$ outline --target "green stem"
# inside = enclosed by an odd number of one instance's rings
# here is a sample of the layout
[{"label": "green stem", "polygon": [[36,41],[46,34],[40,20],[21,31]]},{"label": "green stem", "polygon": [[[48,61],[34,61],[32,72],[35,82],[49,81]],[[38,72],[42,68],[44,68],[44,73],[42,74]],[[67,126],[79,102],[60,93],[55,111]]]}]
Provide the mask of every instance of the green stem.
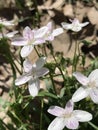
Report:
[{"label": "green stem", "polygon": [[77,67],[76,58],[76,54],[77,48],[78,42],[77,44],[77,40],[76,38],[75,47],[75,48],[73,60],[72,72],[76,71],[76,65]]},{"label": "green stem", "polygon": [[53,87],[55,94],[57,95],[55,86],[52,74],[51,73],[50,71],[49,73],[50,77]]},{"label": "green stem", "polygon": [[[53,53],[52,55],[53,57],[57,66],[60,71],[61,74],[64,81],[64,86],[66,86],[66,80],[61,68],[58,64],[56,59]],[[70,89],[67,87],[66,87],[68,95],[72,94],[70,93]]]}]

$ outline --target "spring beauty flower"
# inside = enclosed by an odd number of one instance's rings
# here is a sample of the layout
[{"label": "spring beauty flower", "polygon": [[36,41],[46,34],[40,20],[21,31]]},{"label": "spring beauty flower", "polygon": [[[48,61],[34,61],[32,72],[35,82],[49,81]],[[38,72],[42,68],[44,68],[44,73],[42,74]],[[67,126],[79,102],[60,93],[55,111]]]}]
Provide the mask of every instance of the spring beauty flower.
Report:
[{"label": "spring beauty flower", "polygon": [[79,125],[79,122],[87,122],[91,120],[92,119],[92,115],[89,113],[85,111],[81,110],[73,110],[74,104],[72,101],[73,100],[69,100],[66,105],[65,108],[64,108],[57,106],[51,106],[48,110],[49,113],[57,117],[50,123],[50,124],[48,128],[48,130],[63,130],[65,126],[69,129],[77,129]]},{"label": "spring beauty flower", "polygon": [[65,22],[62,22],[61,24],[64,29],[71,30],[75,32],[80,32],[78,31],[83,30],[81,29],[90,23],[88,22],[80,23],[78,19],[76,18],[73,20],[69,20],[73,23],[70,24]]},{"label": "spring beauty flower", "polygon": [[98,104],[98,69],[94,69],[96,70],[92,71],[88,77],[85,76],[79,72],[75,72],[74,71],[73,76],[75,76],[75,78],[83,85],[81,87],[77,89],[75,93],[73,94],[72,98],[73,102],[77,102],[89,96],[90,96],[91,100],[95,103]]},{"label": "spring beauty flower", "polygon": [[21,37],[17,39],[15,39],[12,43],[12,45],[20,46],[24,46],[23,47],[21,50],[21,56],[25,58],[26,57],[31,53],[34,47],[34,45],[36,45],[44,43],[47,41],[52,41],[54,38],[56,36],[62,33],[63,33],[63,29],[62,28],[54,29],[53,31],[52,24],[50,21],[46,26],[44,26],[39,29],[37,29],[31,30],[28,26],[24,28],[23,33],[23,37]]},{"label": "spring beauty flower", "polygon": [[40,84],[39,77],[41,77],[47,74],[49,71],[47,68],[43,67],[45,63],[46,59],[45,61],[46,58],[44,57],[39,58],[37,61],[35,61],[37,62],[32,65],[30,61],[27,59],[25,60],[23,64],[24,70],[23,76],[22,74],[19,78],[18,77],[15,81],[15,85],[19,86],[20,85],[24,84],[28,82],[28,88],[30,95],[34,96],[33,97],[37,96],[38,92],[40,88]]},{"label": "spring beauty flower", "polygon": [[47,31],[47,28],[43,28],[36,30],[31,30],[28,26],[24,28],[23,33],[23,37],[17,38],[13,40],[15,41],[12,41],[12,45],[20,46],[24,46],[23,47],[21,50],[21,56],[25,58],[26,57],[31,53],[34,48],[34,44],[35,45],[41,44],[45,42],[43,38],[44,33],[48,32]]}]

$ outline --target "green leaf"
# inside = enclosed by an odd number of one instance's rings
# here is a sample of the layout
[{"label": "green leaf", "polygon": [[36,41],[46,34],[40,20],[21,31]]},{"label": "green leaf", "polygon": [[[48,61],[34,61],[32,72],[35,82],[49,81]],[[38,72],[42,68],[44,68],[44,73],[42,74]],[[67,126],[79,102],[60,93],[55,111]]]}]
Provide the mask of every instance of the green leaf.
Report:
[{"label": "green leaf", "polygon": [[84,40],[81,42],[85,45],[90,46],[88,45],[92,44],[92,42],[85,40]]},{"label": "green leaf", "polygon": [[90,122],[88,122],[90,126],[91,125],[95,130],[98,130],[98,126],[97,126],[94,124]]},{"label": "green leaf", "polygon": [[55,95],[51,93],[44,91],[40,91],[42,92],[39,92],[38,96],[45,97],[46,96],[47,97],[51,97],[57,99],[59,98]]}]

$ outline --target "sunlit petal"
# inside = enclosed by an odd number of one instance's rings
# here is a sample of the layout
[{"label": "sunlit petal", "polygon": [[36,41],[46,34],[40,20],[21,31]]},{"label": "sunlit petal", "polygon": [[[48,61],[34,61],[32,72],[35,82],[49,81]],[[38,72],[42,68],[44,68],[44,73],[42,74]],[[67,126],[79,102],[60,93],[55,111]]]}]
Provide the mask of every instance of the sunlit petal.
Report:
[{"label": "sunlit petal", "polygon": [[27,72],[26,74],[24,74],[15,80],[15,85],[18,85],[16,86],[24,84],[29,81],[32,77],[30,74],[29,76]]},{"label": "sunlit petal", "polygon": [[24,46],[21,50],[21,56],[24,58],[28,56],[32,51],[34,47],[33,45],[28,45]]},{"label": "sunlit petal", "polygon": [[37,96],[40,88],[40,83],[39,79],[33,79],[35,80],[31,79],[28,84],[28,87],[30,95],[34,97]]},{"label": "sunlit petal", "polygon": [[98,88],[93,88],[92,90],[91,88],[90,95],[90,96],[93,102],[97,104],[98,104]]},{"label": "sunlit petal", "polygon": [[27,41],[23,38],[21,37],[17,37],[19,38],[14,38],[12,42],[11,43],[12,45],[19,46],[23,46],[27,45]]},{"label": "sunlit petal", "polygon": [[79,122],[86,122],[91,120],[92,118],[92,114],[91,114],[88,112],[80,110],[74,110],[73,113],[75,117],[76,117]]},{"label": "sunlit petal", "polygon": [[85,76],[79,72],[74,72],[73,75],[81,84],[85,86],[89,83],[89,79]]},{"label": "sunlit petal", "polygon": [[83,99],[89,95],[89,93],[88,89],[82,88],[84,87],[79,87],[81,88],[77,89],[75,93],[73,94],[72,99],[73,102],[77,102]]},{"label": "sunlit petal", "polygon": [[54,30],[53,31],[52,35],[55,36],[57,36],[63,33],[64,32],[62,28],[58,28]]},{"label": "sunlit petal", "polygon": [[54,119],[50,124],[48,128],[48,130],[63,130],[63,129],[65,126],[64,120],[65,122],[64,118],[63,118],[58,117]]},{"label": "sunlit petal", "polygon": [[65,109],[58,106],[51,106],[48,110],[49,113],[55,116],[61,116],[65,111]]}]

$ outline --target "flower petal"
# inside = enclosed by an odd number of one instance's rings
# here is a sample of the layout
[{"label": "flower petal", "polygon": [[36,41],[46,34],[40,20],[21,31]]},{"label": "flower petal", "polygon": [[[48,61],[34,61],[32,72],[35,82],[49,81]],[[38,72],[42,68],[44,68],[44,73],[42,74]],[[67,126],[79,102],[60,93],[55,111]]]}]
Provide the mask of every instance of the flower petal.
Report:
[{"label": "flower petal", "polygon": [[34,37],[35,39],[42,38],[45,36],[48,30],[49,29],[45,26],[43,27],[39,28],[41,29],[34,30]]},{"label": "flower petal", "polygon": [[73,94],[72,99],[73,102],[77,102],[83,99],[89,95],[89,90],[87,89],[82,88],[84,87],[79,87],[81,88],[77,89],[75,93]]},{"label": "flower petal", "polygon": [[50,71],[46,68],[44,67],[40,69],[36,72],[37,77],[40,77],[45,75]]},{"label": "flower petal", "polygon": [[34,34],[31,29],[27,26],[26,26],[23,31],[23,35],[24,39],[29,40],[33,39],[34,38]]},{"label": "flower petal", "polygon": [[63,33],[64,32],[62,28],[58,28],[52,31],[54,32],[52,34],[54,37],[59,35]]},{"label": "flower petal", "polygon": [[78,120],[74,117],[72,115],[72,117],[65,119],[65,126],[69,129],[77,129],[79,125],[79,124]]},{"label": "flower petal", "polygon": [[48,112],[53,115],[56,116],[61,116],[65,111],[65,109],[58,106],[51,106],[50,108],[49,106]]},{"label": "flower petal", "polygon": [[27,58],[23,63],[23,67],[25,72],[29,72],[32,68],[32,64]]},{"label": "flower petal", "polygon": [[81,84],[85,86],[89,83],[89,79],[85,76],[79,72],[74,72],[73,75]]},{"label": "flower petal", "polygon": [[86,23],[81,23],[80,26],[83,27],[89,24],[89,22],[84,22]]},{"label": "flower petal", "polygon": [[76,117],[79,122],[86,122],[91,120],[92,118],[92,114],[91,114],[88,112],[81,110],[74,110],[73,113],[75,117]]},{"label": "flower petal", "polygon": [[63,130],[64,126],[65,128],[64,118],[63,118],[58,117],[54,119],[50,124],[48,128],[48,130]]},{"label": "flower petal", "polygon": [[30,95],[34,97],[38,95],[38,92],[40,88],[40,83],[39,79],[36,79],[32,80],[32,78],[29,82],[28,87]]},{"label": "flower petal", "polygon": [[28,45],[24,46],[21,50],[21,56],[24,58],[28,56],[32,51],[34,47],[33,45]]},{"label": "flower petal", "polygon": [[52,24],[52,22],[50,22],[46,25],[48,28],[48,33],[52,33],[53,29]]},{"label": "flower petal", "polygon": [[73,110],[74,104],[72,100],[69,100],[66,105],[65,108],[66,113],[71,113]]},{"label": "flower petal", "polygon": [[[98,87],[98,69],[94,69],[96,70],[92,71],[88,77],[91,83],[92,82],[94,81],[95,82],[95,86]],[[92,87],[93,87],[93,86],[92,85]]]},{"label": "flower petal", "polygon": [[30,73],[25,73],[27,74],[24,74],[15,80],[15,85],[18,85],[16,86],[24,84],[29,81],[32,77],[32,76],[28,74]]},{"label": "flower petal", "polygon": [[79,25],[73,25],[71,29],[71,30],[75,32],[78,32],[83,28]]},{"label": "flower petal", "polygon": [[37,70],[43,67],[46,61],[46,57],[42,57],[38,59],[33,65],[33,67],[37,69]]},{"label": "flower petal", "polygon": [[6,37],[10,38],[14,37],[14,35],[18,33],[18,31],[14,31],[9,33],[8,34],[7,32]]},{"label": "flower petal", "polygon": [[62,22],[61,24],[63,28],[68,30],[72,28],[72,24],[69,24],[65,22]]},{"label": "flower petal", "polygon": [[91,88],[90,95],[90,96],[93,102],[97,104],[98,104],[98,89],[97,88],[93,88],[92,90]]},{"label": "flower petal", "polygon": [[11,43],[12,45],[19,46],[23,46],[27,45],[27,42],[24,38],[20,37],[18,38],[14,38],[12,42]]},{"label": "flower petal", "polygon": [[40,38],[36,39],[33,43],[33,45],[38,45],[44,43],[45,43],[45,39],[43,38]]}]

